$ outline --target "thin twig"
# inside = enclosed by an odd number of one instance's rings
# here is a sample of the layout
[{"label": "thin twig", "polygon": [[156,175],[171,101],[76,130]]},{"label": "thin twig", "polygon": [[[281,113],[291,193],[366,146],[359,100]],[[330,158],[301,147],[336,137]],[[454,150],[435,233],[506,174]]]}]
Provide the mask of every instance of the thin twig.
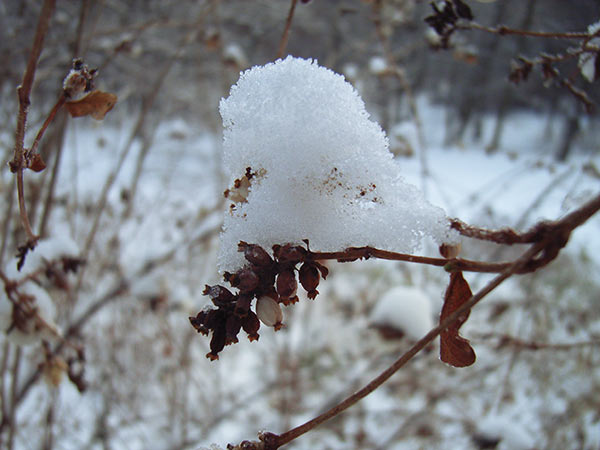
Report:
[{"label": "thin twig", "polygon": [[496,347],[512,346],[520,349],[536,351],[537,350],[570,350],[576,348],[595,346],[600,346],[600,340],[593,340],[568,343],[549,343],[533,341],[526,341],[511,335],[492,333],[483,333],[479,335],[476,335],[474,339],[478,339],[482,342],[486,342],[490,339],[497,339]]},{"label": "thin twig", "polygon": [[17,89],[19,103],[19,107],[15,137],[15,145],[13,161],[10,164],[17,177],[17,187],[21,220],[28,238],[28,246],[35,246],[37,239],[33,232],[28,218],[24,196],[23,167],[25,149],[24,144],[25,131],[32,87],[38,61],[42,50],[45,37],[49,28],[50,21],[55,8],[56,0],[45,0],[39,17],[33,44],[26,70],[24,74],[22,82]]},{"label": "thin twig", "polygon": [[289,33],[290,31],[295,9],[297,0],[291,0],[290,8],[288,14],[286,21],[285,27],[280,42],[279,48],[277,54],[277,58],[282,58],[286,49],[289,37]]},{"label": "thin twig", "polygon": [[42,126],[38,132],[33,143],[31,148],[26,152],[32,155],[36,153],[37,148],[45,132],[50,124],[54,119],[60,108],[64,105],[66,101],[66,96],[62,92],[59,98],[51,110],[48,116],[45,120]]},{"label": "thin twig", "polygon": [[589,32],[540,32],[536,31],[512,29],[504,25],[500,25],[496,27],[487,27],[476,22],[470,21],[471,22],[462,23],[456,27],[459,29],[466,30],[473,29],[499,35],[517,35],[531,37],[565,39],[585,39],[590,37]]}]

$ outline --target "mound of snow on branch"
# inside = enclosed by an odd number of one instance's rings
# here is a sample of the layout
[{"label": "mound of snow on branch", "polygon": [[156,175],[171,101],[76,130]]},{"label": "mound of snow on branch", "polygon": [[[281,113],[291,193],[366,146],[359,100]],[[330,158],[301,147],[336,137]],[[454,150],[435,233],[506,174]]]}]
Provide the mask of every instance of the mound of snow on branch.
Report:
[{"label": "mound of snow on branch", "polygon": [[220,109],[224,125],[224,167],[228,176],[244,187],[244,174],[249,175],[250,187],[230,198],[236,203],[225,219],[221,240],[219,270],[235,270],[244,264],[243,256],[236,251],[239,240],[257,244],[268,250],[275,244],[301,243],[302,239],[309,239],[312,250],[337,251],[353,246],[371,246],[399,252],[414,252],[426,234],[439,243],[452,240],[444,211],[428,203],[416,187],[405,182],[399,175],[400,168],[389,151],[387,138],[378,124],[370,120],[362,100],[353,87],[343,77],[309,60],[290,57],[243,72],[237,84],[232,87],[229,98],[221,100]]}]

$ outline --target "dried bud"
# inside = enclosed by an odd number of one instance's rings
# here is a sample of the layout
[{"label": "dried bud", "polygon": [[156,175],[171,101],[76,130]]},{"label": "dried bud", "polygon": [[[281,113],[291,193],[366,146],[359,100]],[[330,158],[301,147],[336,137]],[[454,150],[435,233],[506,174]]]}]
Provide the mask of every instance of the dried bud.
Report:
[{"label": "dried bud", "polygon": [[203,295],[208,295],[211,299],[214,305],[219,307],[223,307],[231,303],[234,299],[234,295],[226,288],[222,286],[218,285],[212,286],[206,285],[203,291]]},{"label": "dried bud", "polygon": [[284,299],[289,299],[295,296],[297,291],[297,283],[294,270],[290,268],[283,271],[277,276],[276,287],[277,294]]},{"label": "dried bud", "polygon": [[199,312],[196,317],[189,317],[190,322],[195,329],[200,333],[204,335],[208,335],[209,330],[213,330],[221,323],[225,320],[225,315],[223,311],[218,309],[207,309]]},{"label": "dried bud", "polygon": [[256,307],[256,313],[261,322],[267,326],[274,327],[277,329],[280,329],[283,318],[283,314],[280,305],[273,298],[266,296],[262,296],[257,300]]},{"label": "dried bud", "polygon": [[238,298],[235,305],[234,312],[238,317],[244,317],[247,315],[251,305],[252,297],[251,295],[241,294]]},{"label": "dried bud", "polygon": [[472,20],[475,18],[474,17],[471,11],[470,7],[461,0],[453,0],[454,6],[458,17],[468,20]]},{"label": "dried bud", "polygon": [[303,287],[307,292],[310,299],[314,299],[318,295],[318,291],[315,289],[318,287],[320,279],[319,272],[315,264],[311,263],[304,263],[301,267],[299,273],[299,278],[301,283]]},{"label": "dried bud", "polygon": [[244,256],[250,263],[255,265],[259,267],[265,267],[271,265],[273,262],[272,258],[269,255],[263,248],[257,245],[253,244],[249,244],[241,240],[238,245],[238,251],[244,252]]},{"label": "dried bud", "polygon": [[210,343],[210,347],[211,351],[205,356],[213,361],[219,359],[218,354],[224,348],[226,340],[226,335],[225,324],[221,323],[214,330]]},{"label": "dried bud", "polygon": [[249,311],[245,318],[243,318],[242,323],[242,327],[247,334],[250,341],[258,340],[259,338],[258,331],[260,327],[260,323],[258,317],[253,311]]},{"label": "dried bud", "polygon": [[189,317],[189,320],[191,324],[197,331],[197,332],[202,334],[206,337],[209,333],[209,329],[203,324],[205,317],[206,313],[204,311],[200,311],[196,317]]},{"label": "dried bud", "polygon": [[63,81],[63,89],[64,95],[68,98],[74,98],[83,93],[91,91],[93,88],[94,79],[97,75],[97,69],[88,69],[88,66],[84,64],[81,59],[74,59],[73,62],[72,68]]},{"label": "dried bud", "polygon": [[295,264],[304,260],[307,251],[302,247],[289,244],[282,245],[284,246],[276,245],[273,246],[273,250],[275,258],[281,263],[286,263]]},{"label": "dried bud", "polygon": [[226,334],[225,345],[228,345],[239,342],[237,336],[241,328],[242,323],[240,318],[234,315],[231,315],[227,318],[225,328]]},{"label": "dried bud", "polygon": [[251,269],[246,268],[242,269],[236,273],[237,277],[237,281],[235,286],[243,293],[251,292],[257,288],[260,280],[257,274]]}]

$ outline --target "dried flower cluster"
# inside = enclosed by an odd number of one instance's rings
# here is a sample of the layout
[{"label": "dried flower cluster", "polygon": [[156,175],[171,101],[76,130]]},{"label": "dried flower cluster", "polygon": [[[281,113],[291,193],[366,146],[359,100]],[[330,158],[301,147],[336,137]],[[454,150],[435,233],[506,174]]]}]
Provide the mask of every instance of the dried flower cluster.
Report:
[{"label": "dried flower cluster", "polygon": [[[216,308],[206,309],[189,319],[192,325],[199,333],[206,335],[212,332],[210,351],[206,356],[212,360],[218,359],[218,353],[227,345],[239,342],[237,336],[242,329],[246,332],[250,341],[258,340],[260,323],[278,330],[282,327],[283,314],[281,308],[281,304],[286,306],[298,302],[297,290],[298,280],[307,293],[309,298],[314,299],[318,294],[317,289],[321,276],[325,279],[328,274],[328,269],[317,261],[312,260],[310,252],[303,247],[290,244],[273,246],[273,258],[262,247],[241,241],[238,246],[238,251],[242,252],[247,264],[234,273],[224,272],[224,279],[239,292],[235,294],[228,289],[219,285],[205,287],[203,294],[208,295]],[[251,302],[256,299],[254,310]]]},{"label": "dried flower cluster", "polygon": [[94,88],[94,80],[98,74],[98,69],[89,69],[87,65],[86,66],[81,58],[73,59],[72,68],[63,81],[63,91],[66,98],[73,99],[84,93],[91,92]]},{"label": "dried flower cluster", "polygon": [[425,18],[425,22],[434,29],[441,39],[441,44],[442,48],[448,48],[449,41],[452,34],[456,29],[457,23],[460,19],[464,19],[470,22],[474,18],[469,6],[465,4],[462,0],[446,0],[440,7],[432,1],[431,6],[434,12],[433,14]]}]

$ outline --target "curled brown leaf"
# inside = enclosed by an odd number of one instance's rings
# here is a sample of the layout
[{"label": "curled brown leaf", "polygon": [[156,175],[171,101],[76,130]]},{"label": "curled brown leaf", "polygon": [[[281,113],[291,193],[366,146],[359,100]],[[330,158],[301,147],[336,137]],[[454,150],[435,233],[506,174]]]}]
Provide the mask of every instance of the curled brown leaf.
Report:
[{"label": "curled brown leaf", "polygon": [[[440,333],[440,360],[455,367],[466,367],[472,365],[476,359],[476,355],[468,340],[459,335],[459,329],[469,317],[470,311],[468,311],[461,316],[450,326]],[[469,284],[464,278],[461,271],[450,273],[450,282],[445,294],[444,304],[440,316],[440,324],[471,298],[472,294]]]},{"label": "curled brown leaf", "polygon": [[80,117],[89,115],[97,120],[103,120],[106,114],[113,108],[117,101],[117,96],[111,93],[96,90],[78,100],[65,102],[65,105],[72,117]]}]

